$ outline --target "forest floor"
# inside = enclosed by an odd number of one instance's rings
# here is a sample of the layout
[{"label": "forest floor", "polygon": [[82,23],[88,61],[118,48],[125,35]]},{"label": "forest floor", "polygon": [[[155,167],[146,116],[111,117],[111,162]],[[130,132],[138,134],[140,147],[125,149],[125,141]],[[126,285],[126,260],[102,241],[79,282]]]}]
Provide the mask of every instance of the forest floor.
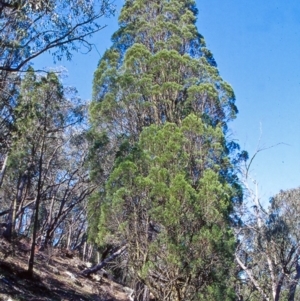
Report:
[{"label": "forest floor", "polygon": [[25,278],[28,261],[29,253],[21,242],[16,243],[13,249],[11,244],[0,238],[0,301],[83,301],[128,301],[132,300],[126,291],[126,288],[119,284],[102,276],[98,275],[88,278],[81,276],[80,272],[86,268],[85,263],[76,257],[68,258],[63,253],[54,252],[54,250],[41,252],[37,253],[35,258],[34,275],[32,279]]}]

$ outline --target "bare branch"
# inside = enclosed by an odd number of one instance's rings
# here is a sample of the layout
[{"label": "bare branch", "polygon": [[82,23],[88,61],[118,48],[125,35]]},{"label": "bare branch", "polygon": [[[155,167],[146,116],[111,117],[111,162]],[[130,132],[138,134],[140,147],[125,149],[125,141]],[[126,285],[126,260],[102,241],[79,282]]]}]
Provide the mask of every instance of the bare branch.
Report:
[{"label": "bare branch", "polygon": [[81,272],[82,275],[87,277],[92,274],[95,273],[100,270],[110,262],[114,259],[120,255],[126,250],[127,246],[128,245],[125,245],[123,246],[107,258],[97,265],[91,268],[85,270]]}]

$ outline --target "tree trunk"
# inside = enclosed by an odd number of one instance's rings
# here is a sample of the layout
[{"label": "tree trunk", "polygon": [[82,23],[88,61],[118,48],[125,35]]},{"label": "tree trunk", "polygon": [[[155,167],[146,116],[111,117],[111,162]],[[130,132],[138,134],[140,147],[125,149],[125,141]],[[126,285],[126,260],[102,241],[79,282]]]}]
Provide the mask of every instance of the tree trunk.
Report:
[{"label": "tree trunk", "polygon": [[296,269],[296,274],[290,286],[289,291],[288,301],[294,301],[296,289],[298,284],[298,282],[300,278],[300,267],[298,263],[297,262]]},{"label": "tree trunk", "polygon": [[71,223],[69,224],[68,235],[67,240],[67,244],[66,248],[69,250],[70,250],[71,242],[72,232],[72,228],[73,228]]},{"label": "tree trunk", "polygon": [[267,295],[264,291],[262,287],[261,288],[258,282],[252,274],[252,273],[251,269],[248,269],[243,263],[237,254],[235,254],[235,257],[237,262],[241,268],[247,275],[252,283],[260,294],[262,298],[263,301],[270,301],[269,297]]},{"label": "tree trunk", "polygon": [[11,211],[8,218],[10,220],[7,222],[7,226],[6,229],[3,234],[3,235],[7,240],[11,242],[13,237],[15,236],[15,229],[16,211],[16,204],[17,202],[16,197],[13,201],[12,206],[10,210]]},{"label": "tree trunk", "polygon": [[42,231],[45,233],[45,238],[40,247],[40,250],[43,250],[48,247],[49,244],[52,239],[53,232],[51,231],[53,230],[52,215],[54,204],[54,197],[52,197],[47,221],[44,227],[45,230]]},{"label": "tree trunk", "polygon": [[8,221],[7,221],[5,229],[3,233],[3,237],[9,241],[11,241],[12,233],[12,211],[13,211],[12,207],[11,207],[8,218]]},{"label": "tree trunk", "polygon": [[90,261],[93,253],[93,245],[89,245],[88,248],[87,261]]},{"label": "tree trunk", "polygon": [[15,225],[17,213],[17,204],[20,203],[21,203],[23,192],[25,186],[26,180],[26,175],[24,175],[20,178],[20,182],[18,184],[17,196],[14,199],[10,210],[11,210],[10,214],[9,215],[9,220],[7,224],[7,227],[3,235],[8,241],[11,241],[13,236],[14,238],[15,236]]},{"label": "tree trunk", "polygon": [[41,151],[39,159],[39,170],[38,168],[39,173],[37,189],[37,193],[35,207],[35,211],[33,228],[32,241],[30,256],[28,264],[28,268],[27,272],[29,277],[32,277],[33,275],[34,258],[35,254],[36,239],[38,227],[38,222],[39,208],[41,197],[41,193],[43,184],[42,181],[43,161],[44,150],[45,144],[45,140],[43,139],[41,147]]},{"label": "tree trunk", "polygon": [[276,293],[274,299],[274,301],[279,301],[280,299],[281,287],[282,289],[283,282],[285,275],[282,273],[280,277],[276,286]]},{"label": "tree trunk", "polygon": [[74,250],[79,250],[80,252],[81,247],[84,246],[85,242],[86,243],[87,236],[86,238],[86,233],[83,233],[82,238],[81,236],[81,241],[76,245],[74,246]]},{"label": "tree trunk", "polygon": [[23,217],[24,213],[22,212],[21,211],[20,216],[18,221],[18,225],[16,226],[17,228],[17,233],[21,233],[22,231]]},{"label": "tree trunk", "polygon": [[2,166],[0,173],[0,187],[1,189],[2,185],[6,169],[8,158],[8,152],[5,156]]},{"label": "tree trunk", "polygon": [[83,261],[85,261],[86,257],[86,251],[87,243],[85,240],[83,250]]},{"label": "tree trunk", "polygon": [[36,240],[38,224],[38,215],[39,211],[40,197],[39,192],[38,195],[36,199],[35,213],[34,218],[33,230],[32,239],[32,243],[31,247],[30,256],[28,264],[28,274],[31,278],[33,276],[33,272],[34,260],[35,252]]}]

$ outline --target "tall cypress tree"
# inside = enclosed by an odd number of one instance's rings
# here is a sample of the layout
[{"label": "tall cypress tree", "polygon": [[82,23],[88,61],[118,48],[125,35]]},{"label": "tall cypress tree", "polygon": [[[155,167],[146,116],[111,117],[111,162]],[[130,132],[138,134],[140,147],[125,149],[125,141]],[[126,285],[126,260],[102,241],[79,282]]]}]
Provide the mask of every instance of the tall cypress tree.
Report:
[{"label": "tall cypress tree", "polygon": [[140,294],[139,300],[147,300],[147,289],[159,300],[211,300],[232,299],[232,293],[226,286],[226,274],[229,270],[234,246],[234,241],[229,225],[232,204],[241,197],[230,157],[231,148],[226,140],[227,122],[234,118],[237,112],[233,90],[219,75],[213,56],[205,46],[205,42],[195,26],[197,11],[194,0],[126,0],[119,19],[120,28],[113,36],[113,44],[100,61],[94,77],[94,97],[90,110],[92,128],[90,135],[92,142],[90,155],[92,176],[99,185],[99,191],[90,201],[90,235],[99,244],[127,245],[128,261],[125,269],[137,286]]}]

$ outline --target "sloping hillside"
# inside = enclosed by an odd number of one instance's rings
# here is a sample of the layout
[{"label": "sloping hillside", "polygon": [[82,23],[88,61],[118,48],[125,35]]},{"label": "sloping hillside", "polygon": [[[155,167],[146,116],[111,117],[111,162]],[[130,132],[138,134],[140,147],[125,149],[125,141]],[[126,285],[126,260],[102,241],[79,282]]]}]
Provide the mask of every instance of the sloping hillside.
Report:
[{"label": "sloping hillside", "polygon": [[38,252],[36,256],[35,271],[33,279],[28,279],[25,277],[28,257],[26,246],[20,242],[14,247],[9,243],[2,239],[0,242],[0,300],[7,301],[51,301],[89,301],[93,300],[100,301],[129,301],[134,299],[131,296],[131,290],[99,274],[87,279],[79,274],[86,267],[84,262],[75,256],[72,258],[67,258],[66,254],[54,250],[41,252]]}]

